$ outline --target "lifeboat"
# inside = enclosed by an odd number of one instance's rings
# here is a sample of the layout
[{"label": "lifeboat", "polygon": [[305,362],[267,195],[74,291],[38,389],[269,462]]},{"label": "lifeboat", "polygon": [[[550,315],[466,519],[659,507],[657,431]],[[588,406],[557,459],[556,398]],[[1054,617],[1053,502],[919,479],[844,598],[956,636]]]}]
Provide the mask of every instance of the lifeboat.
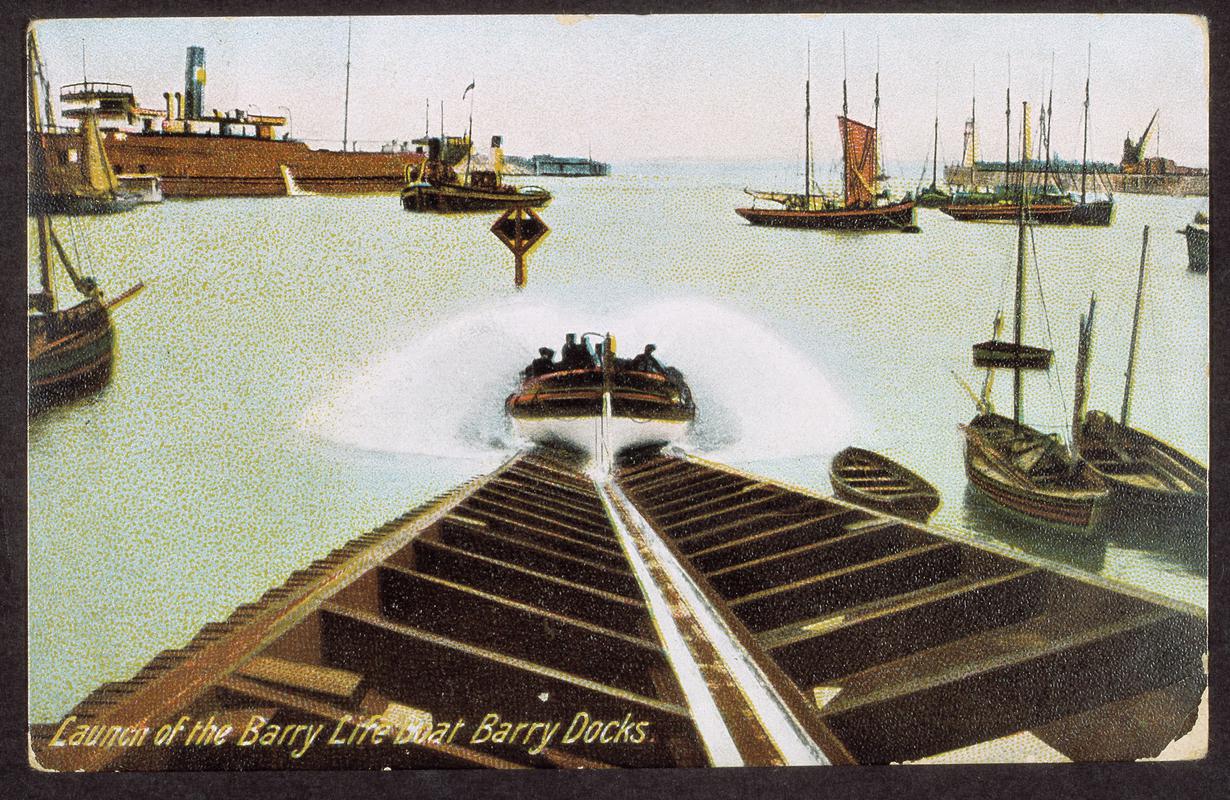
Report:
[{"label": "lifeboat", "polygon": [[690,389],[678,369],[663,366],[654,356],[655,345],[648,345],[633,359],[616,358],[616,340],[607,333],[598,344],[590,341],[598,334],[584,334],[579,342],[575,334],[569,334],[558,362],[551,348],[540,348],[538,357],[523,371],[521,387],[506,399],[506,410],[519,436],[534,443],[586,453],[596,459],[611,459],[627,451],[658,448],[680,439],[696,415]]}]

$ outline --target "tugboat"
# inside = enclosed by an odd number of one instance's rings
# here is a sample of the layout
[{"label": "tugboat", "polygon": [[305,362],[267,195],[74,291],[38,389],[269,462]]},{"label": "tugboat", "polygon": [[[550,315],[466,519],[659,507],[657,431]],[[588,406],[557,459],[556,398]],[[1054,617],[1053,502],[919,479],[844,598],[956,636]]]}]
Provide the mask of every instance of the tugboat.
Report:
[{"label": "tugboat", "polygon": [[493,158],[489,169],[472,169],[469,157],[462,177],[441,157],[442,147],[439,139],[433,137],[428,140],[428,159],[417,166],[406,167],[406,184],[401,193],[401,203],[406,211],[446,213],[544,207],[553,199],[547,190],[534,186],[521,187],[502,183],[501,172],[500,136],[492,139]]},{"label": "tugboat", "polygon": [[878,131],[879,101],[879,72],[876,73],[875,116],[874,124],[869,126],[849,118],[846,80],[843,75],[843,107],[838,122],[843,147],[844,197],[835,199],[813,189],[810,126],[810,51],[808,57],[808,77],[806,83],[804,193],[800,194],[745,190],[751,197],[781,204],[781,209],[737,208],[735,212],[755,225],[834,230],[896,230],[906,232],[919,232],[915,222],[915,203],[908,195],[897,202],[887,202],[887,192],[880,192],[879,146]]},{"label": "tugboat", "polygon": [[677,369],[663,366],[653,354],[656,346],[649,343],[640,354],[630,360],[616,357],[616,340],[608,333],[595,345],[591,340],[600,336],[590,332],[580,337],[570,332],[557,362],[551,348],[539,348],[539,356],[523,371],[521,387],[506,399],[505,408],[519,436],[536,443],[582,452],[609,465],[617,455],[633,449],[661,447],[682,437],[695,416],[696,408],[684,377]]}]

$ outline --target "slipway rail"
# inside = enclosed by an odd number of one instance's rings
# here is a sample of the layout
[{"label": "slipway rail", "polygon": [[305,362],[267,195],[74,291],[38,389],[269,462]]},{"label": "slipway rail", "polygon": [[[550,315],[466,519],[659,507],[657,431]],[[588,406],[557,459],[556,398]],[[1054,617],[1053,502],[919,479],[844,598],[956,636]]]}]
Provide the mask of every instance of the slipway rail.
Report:
[{"label": "slipway rail", "polygon": [[528,452],[350,542],[199,633],[185,647],[164,651],[129,680],[101,685],[60,721],[31,728],[32,757],[40,767],[57,770],[719,766],[872,763],[915,759],[1027,730],[1072,759],[1136,758],[1154,754],[1190,727],[1205,680],[1206,623],[1199,610],[975,545],[934,529],[686,457],[655,456],[596,482],[560,453]]}]

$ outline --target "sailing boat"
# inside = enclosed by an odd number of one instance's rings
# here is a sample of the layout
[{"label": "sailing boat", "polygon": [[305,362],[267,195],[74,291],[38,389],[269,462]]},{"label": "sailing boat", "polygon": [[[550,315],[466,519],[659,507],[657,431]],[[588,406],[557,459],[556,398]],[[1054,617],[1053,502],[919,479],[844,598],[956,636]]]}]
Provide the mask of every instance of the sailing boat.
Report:
[{"label": "sailing boat", "polygon": [[1106,199],[1098,200],[1088,200],[1087,195],[1088,167],[1087,155],[1089,122],[1091,55],[1087,60],[1087,76],[1085,90],[1083,125],[1083,141],[1081,175],[1081,191],[1079,201],[1072,210],[1071,220],[1073,224],[1097,226],[1109,226],[1112,220],[1114,208],[1113,196],[1108,195]]},{"label": "sailing boat", "polygon": [[[39,171],[34,171],[35,157],[31,152],[29,206],[31,213],[91,214],[124,211],[135,207],[141,199],[136,193],[120,191],[118,179],[105,153],[94,108],[79,111],[80,120],[78,146],[67,151],[69,157],[56,161],[41,156]],[[40,62],[31,65],[31,82],[38,82],[43,89],[40,112],[45,115],[46,123],[31,131],[30,148],[46,153],[45,133],[54,119],[47,81]]]},{"label": "sailing boat", "polygon": [[[110,310],[144,288],[141,282],[115,298],[107,300],[93,279],[78,272],[69,259],[44,209],[35,211],[40,265],[40,290],[29,295],[28,333],[29,409],[33,413],[102,387],[110,377],[114,344]],[[43,123],[41,116],[47,89],[33,31],[26,37],[29,69],[29,118],[34,144],[31,151],[32,174],[41,178],[46,172],[46,154],[42,144]],[[53,278],[53,258],[57,259],[83,300],[67,308],[59,308]]]},{"label": "sailing boat", "polygon": [[1182,452],[1142,431],[1129,427],[1128,422],[1133,384],[1136,349],[1143,302],[1143,291],[1149,227],[1144,227],[1136,301],[1120,419],[1116,421],[1106,412],[1092,411],[1085,415],[1076,431],[1079,453],[1110,487],[1113,499],[1129,504],[1163,508],[1173,511],[1201,512],[1207,507],[1208,485],[1207,468]]},{"label": "sailing boat", "polygon": [[939,208],[949,204],[952,199],[949,193],[938,187],[937,180],[938,154],[938,85],[937,87],[936,110],[933,137],[932,172],[932,180],[929,187],[919,189],[916,193],[917,205],[927,208]]},{"label": "sailing boat", "polygon": [[[1023,371],[1049,369],[1054,352],[1022,343],[1025,311],[1026,252],[1029,213],[1027,198],[1019,209],[1013,342],[1009,343],[994,339],[973,346],[974,365],[988,369],[1011,368],[1014,374],[1012,419],[995,413],[989,400],[989,373],[975,418],[962,428],[965,435],[965,468],[969,481],[996,503],[1042,521],[1086,528],[1094,524],[1102,512],[1108,492],[1103,480],[1057,438],[1023,424]],[[1083,319],[1077,378],[1078,408],[1082,403],[1089,324]]]},{"label": "sailing boat", "polygon": [[[1006,142],[1003,185],[992,193],[973,191],[955,193],[949,204],[940,207],[944,213],[959,221],[990,222],[1005,222],[1018,220],[1027,194],[1037,194],[1037,198],[1028,199],[1030,220],[1033,224],[1070,224],[1075,201],[1071,197],[1051,191],[1045,181],[1037,190],[1027,186],[1027,151],[1022,151],[1017,176],[1017,183],[1013,185],[1012,176],[1013,170],[1010,156],[1011,98],[1010,86],[1006,91]],[[1028,122],[1027,104],[1023,104],[1026,108],[1022,124],[1023,131]]]},{"label": "sailing boat", "polygon": [[870,126],[849,118],[846,80],[843,75],[843,106],[838,125],[843,147],[844,196],[838,199],[813,190],[810,127],[810,51],[808,57],[808,75],[805,87],[805,138],[804,193],[800,194],[745,190],[751,197],[781,204],[781,209],[737,208],[735,212],[753,224],[782,227],[845,230],[898,230],[915,232],[915,201],[904,198],[896,202],[884,202],[886,194],[880,191],[878,143],[879,73],[876,73],[875,124]]}]

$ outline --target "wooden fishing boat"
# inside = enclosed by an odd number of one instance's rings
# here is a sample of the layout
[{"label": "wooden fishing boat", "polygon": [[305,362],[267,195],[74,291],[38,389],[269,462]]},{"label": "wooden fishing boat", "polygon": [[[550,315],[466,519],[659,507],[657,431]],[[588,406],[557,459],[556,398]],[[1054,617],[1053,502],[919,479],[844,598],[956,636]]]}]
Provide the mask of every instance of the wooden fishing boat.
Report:
[{"label": "wooden fishing boat", "polygon": [[[143,289],[140,283],[115,298],[105,299],[95,280],[77,272],[55,233],[45,210],[35,210],[40,264],[40,290],[28,296],[28,408],[31,414],[101,388],[111,376],[114,340],[109,310]],[[35,175],[43,175],[47,155],[37,143],[41,141],[43,102],[39,95],[47,90],[33,30],[27,36],[29,75],[30,126],[35,146],[32,152],[32,169]],[[84,300],[67,308],[59,308],[53,277],[55,258]]]},{"label": "wooden fishing boat", "polygon": [[[1048,349],[1025,345],[1022,340],[1025,305],[1027,221],[1033,217],[1025,205],[1019,210],[1013,342],[998,342],[998,317],[993,340],[973,345],[974,365],[988,370],[981,397],[976,398],[979,414],[962,428],[965,438],[965,470],[970,483],[999,505],[1045,522],[1061,524],[1083,529],[1094,525],[1104,510],[1108,490],[1100,477],[1055,435],[1047,434],[1022,422],[1023,372],[1049,369],[1054,354]],[[995,368],[1013,369],[1013,416],[1009,418],[995,413],[990,400],[991,379]],[[1083,408],[1092,308],[1088,320],[1082,320],[1077,369],[1077,408]]]},{"label": "wooden fishing boat", "polygon": [[1160,507],[1174,510],[1200,512],[1208,507],[1208,480],[1207,467],[1170,445],[1138,429],[1123,425],[1104,412],[1091,410],[1085,415],[1080,446],[1081,455],[1111,489],[1113,498],[1126,504]]},{"label": "wooden fishing boat", "polygon": [[[1128,425],[1134,378],[1137,342],[1143,305],[1143,294],[1149,228],[1144,227],[1137,291],[1121,415],[1118,421],[1103,411],[1091,411],[1084,415],[1077,433],[1078,451],[1091,467],[1109,485],[1114,500],[1124,505],[1154,507],[1179,512],[1201,513],[1207,508],[1208,494],[1207,467],[1168,444]],[[1077,408],[1078,419],[1082,410]]]},{"label": "wooden fishing boat", "polygon": [[1039,520],[1080,528],[1088,528],[1096,523],[1105,510],[1107,490],[1102,480],[1083,462],[1073,459],[1059,438],[997,414],[985,413],[977,416],[962,428],[965,435],[965,470],[970,483],[997,504]]},{"label": "wooden fishing boat", "polygon": [[[1021,204],[1018,199],[1005,197],[998,200],[967,202],[965,197],[959,194],[954,196],[951,203],[941,208],[944,213],[958,221],[989,222],[1013,222],[1021,215]],[[1049,202],[1029,203],[1029,210],[1031,221],[1037,224],[1069,224],[1075,205],[1072,201],[1057,198]]]},{"label": "wooden fishing boat", "polygon": [[833,489],[837,497],[870,509],[915,520],[926,521],[940,504],[940,497],[936,488],[920,476],[898,463],[880,454],[851,446],[839,452],[831,461],[829,475]]},{"label": "wooden fishing boat", "polygon": [[679,370],[662,366],[652,355],[653,345],[632,360],[615,358],[615,339],[609,335],[594,349],[585,336],[579,344],[571,333],[558,362],[551,361],[554,354],[549,348],[540,348],[540,356],[524,371],[522,386],[506,399],[506,410],[520,436],[536,443],[580,451],[599,459],[611,459],[628,449],[663,446],[680,438],[694,418],[696,409],[688,386]]},{"label": "wooden fishing boat", "polygon": [[[1007,138],[1004,173],[1004,185],[992,194],[961,193],[954,195],[951,202],[941,208],[942,212],[959,221],[976,222],[1015,222],[1025,204],[1034,224],[1058,225],[1109,226],[1113,220],[1114,206],[1113,196],[1097,200],[1089,199],[1087,146],[1089,119],[1089,78],[1087,73],[1084,107],[1084,142],[1081,167],[1080,199],[1058,190],[1056,183],[1052,181],[1050,139],[1053,104],[1050,96],[1041,119],[1046,123],[1043,138],[1046,152],[1041,187],[1031,188],[1028,184],[1028,154],[1023,152],[1013,181],[1010,153],[1010,132]],[[1007,95],[1006,123],[1010,131],[1011,105],[1009,88]]]},{"label": "wooden fishing boat", "polygon": [[744,190],[753,197],[779,203],[783,208],[737,208],[735,212],[753,224],[763,226],[852,231],[891,230],[915,232],[915,201],[908,196],[895,202],[887,201],[878,186],[881,177],[878,131],[879,99],[879,73],[876,73],[875,122],[870,126],[849,118],[846,83],[843,76],[843,109],[838,124],[843,147],[844,193],[841,198],[830,197],[813,189],[810,126],[810,50],[808,56],[808,76],[805,86],[805,139],[804,192],[800,194]]},{"label": "wooden fishing boat", "polygon": [[433,137],[429,141],[428,159],[417,167],[406,167],[406,183],[401,192],[401,203],[407,211],[421,212],[453,213],[524,208],[543,208],[553,198],[547,190],[534,186],[517,186],[503,183],[498,166],[500,158],[495,158],[492,169],[470,169],[468,160],[462,177],[440,157],[441,147],[439,140]]}]

